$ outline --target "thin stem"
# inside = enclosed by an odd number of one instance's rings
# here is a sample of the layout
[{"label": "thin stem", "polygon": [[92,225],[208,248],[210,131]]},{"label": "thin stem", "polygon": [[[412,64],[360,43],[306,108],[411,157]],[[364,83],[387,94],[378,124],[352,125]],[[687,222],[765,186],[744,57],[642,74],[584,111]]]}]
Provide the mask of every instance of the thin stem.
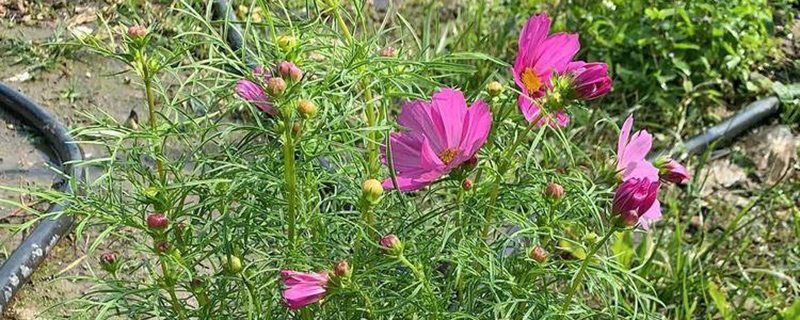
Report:
[{"label": "thin stem", "polygon": [[455,202],[456,208],[456,215],[455,219],[456,225],[456,242],[460,241],[463,235],[462,224],[463,220],[462,214],[464,210],[462,203],[463,197],[465,193],[465,190],[463,186],[463,180],[462,184],[457,186],[459,190],[457,194]]},{"label": "thin stem", "polygon": [[332,0],[327,0],[328,5],[332,7],[332,12],[336,20],[339,27],[342,31],[349,45],[353,46],[354,39],[339,11],[339,6],[338,1]]},{"label": "thin stem", "polygon": [[500,159],[501,163],[497,174],[492,185],[493,188],[490,194],[490,202],[484,215],[485,221],[481,234],[482,239],[486,240],[489,232],[489,229],[493,222],[494,209],[499,193],[501,183],[505,174],[512,164],[511,158],[519,145],[525,138],[534,126],[531,122],[523,133],[517,136],[511,147],[509,147],[503,157]]},{"label": "thin stem", "polygon": [[430,302],[434,305],[434,319],[439,319],[439,307],[437,302],[437,297],[435,296],[425,275],[418,267],[413,264],[401,253],[396,257],[399,261],[412,270],[416,277],[418,281],[422,282],[425,289],[431,300]]},{"label": "thin stem", "polygon": [[182,306],[179,302],[175,291],[174,282],[169,274],[168,268],[166,263],[162,258],[161,262],[162,275],[166,283],[166,288],[170,296],[173,311],[177,314],[180,319],[187,319]]},{"label": "thin stem", "polygon": [[294,247],[296,234],[296,187],[295,164],[293,138],[293,131],[292,133],[293,124],[290,116],[286,116],[284,120],[285,140],[283,151],[285,168],[284,169],[286,185],[286,192],[288,223],[288,235],[290,244]]},{"label": "thin stem", "polygon": [[373,210],[373,205],[370,201],[363,197],[362,196],[361,203],[361,217],[365,224],[366,224],[366,228],[371,239],[376,239],[375,230],[375,218]]},{"label": "thin stem", "polygon": [[610,238],[614,234],[616,230],[616,226],[612,226],[610,230],[606,234],[592,249],[585,257],[578,272],[575,277],[569,292],[562,306],[562,312],[566,312],[572,299],[578,288],[581,283],[582,278],[586,268],[594,255]]},{"label": "thin stem", "polygon": [[[158,132],[156,115],[155,114],[155,107],[154,96],[152,90],[152,75],[150,74],[149,67],[146,62],[146,59],[144,55],[140,55],[141,59],[142,70],[149,115],[149,123],[153,134],[157,135]],[[163,182],[165,179],[165,173],[160,155],[160,147],[156,146],[156,154],[155,158],[157,171],[159,179]]]}]

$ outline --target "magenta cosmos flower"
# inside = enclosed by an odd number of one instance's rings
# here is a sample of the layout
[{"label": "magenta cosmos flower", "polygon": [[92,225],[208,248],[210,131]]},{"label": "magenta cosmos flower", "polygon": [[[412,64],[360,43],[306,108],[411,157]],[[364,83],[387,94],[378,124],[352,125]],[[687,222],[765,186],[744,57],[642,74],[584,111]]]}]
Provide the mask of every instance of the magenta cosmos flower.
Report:
[{"label": "magenta cosmos flower", "polygon": [[625,225],[630,226],[638,225],[647,231],[649,228],[648,223],[651,221],[656,221],[661,218],[660,209],[658,205],[657,196],[660,185],[658,180],[653,181],[646,178],[629,178],[619,185],[616,191],[612,207],[613,214],[620,216]]},{"label": "magenta cosmos flower", "polygon": [[606,63],[586,63],[582,61],[570,62],[566,69],[566,73],[571,77],[571,86],[576,98],[583,100],[592,100],[604,95],[611,90],[611,80],[608,74],[608,68]]},{"label": "magenta cosmos flower", "polygon": [[[519,51],[512,70],[514,78],[522,93],[518,99],[519,106],[526,119],[530,122],[538,121],[537,125],[545,124],[546,120],[541,113],[541,108],[538,104],[547,95],[547,91],[553,88],[551,80],[553,73],[562,74],[580,47],[578,34],[558,33],[548,36],[551,21],[546,14],[542,14],[530,17],[520,34],[519,45]],[[555,110],[556,123],[563,127],[567,125],[570,117],[560,110]],[[552,120],[547,122],[552,124]]]},{"label": "magenta cosmos flower", "polygon": [[631,114],[624,123],[619,136],[617,152],[617,171],[621,176],[623,181],[632,178],[646,178],[653,182],[659,180],[659,173],[658,169],[645,159],[652,146],[652,136],[645,130],[638,131],[631,136],[631,132],[634,119]]},{"label": "magenta cosmos flower", "polygon": [[329,278],[328,273],[324,271],[317,273],[306,273],[287,270],[282,270],[281,275],[285,288],[282,295],[288,307],[295,310],[316,302],[324,298],[326,294],[326,288]]},{"label": "magenta cosmos flower", "polygon": [[[434,94],[431,101],[414,101],[405,104],[396,122],[410,131],[392,133],[390,141],[392,149],[393,162],[397,175],[398,185],[401,191],[412,191],[419,190],[452,170],[475,155],[486,140],[491,126],[491,115],[487,103],[477,99],[469,108],[461,91],[445,88]],[[383,187],[388,189],[394,187],[390,177],[383,181]],[[386,162],[386,149],[382,148],[384,164]]]},{"label": "magenta cosmos flower", "polygon": [[[263,111],[273,116],[278,115],[278,110],[274,108],[272,104],[269,100],[262,87],[255,83],[245,79],[237,81],[234,91],[243,99],[255,105]],[[271,73],[260,66],[254,68],[254,75],[258,77],[262,77],[265,84],[271,77]]]}]

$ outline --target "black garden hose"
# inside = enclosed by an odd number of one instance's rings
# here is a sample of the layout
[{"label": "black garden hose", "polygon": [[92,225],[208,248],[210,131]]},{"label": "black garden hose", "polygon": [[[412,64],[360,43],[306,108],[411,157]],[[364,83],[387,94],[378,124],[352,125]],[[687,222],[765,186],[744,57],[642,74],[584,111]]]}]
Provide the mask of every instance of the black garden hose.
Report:
[{"label": "black garden hose", "polygon": [[[58,179],[54,184],[59,192],[70,193],[76,191],[75,185],[84,180],[83,172],[68,162],[83,160],[82,152],[68,132],[65,126],[61,123],[47,111],[12,88],[0,82],[0,107],[14,115],[31,127],[38,131],[52,150],[55,156],[53,160],[66,176]],[[32,274],[64,235],[70,231],[74,218],[66,214],[60,214],[41,220],[36,227],[20,244],[2,265],[0,269],[0,314],[4,312],[22,285],[27,282]],[[71,204],[67,201],[52,204],[47,211],[48,215],[62,212]]]}]

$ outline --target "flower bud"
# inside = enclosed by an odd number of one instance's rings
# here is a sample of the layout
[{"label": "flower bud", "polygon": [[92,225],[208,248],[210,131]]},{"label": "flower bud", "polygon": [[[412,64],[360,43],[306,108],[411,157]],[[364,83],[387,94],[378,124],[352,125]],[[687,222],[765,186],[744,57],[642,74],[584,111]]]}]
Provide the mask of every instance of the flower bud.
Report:
[{"label": "flower bud", "polygon": [[369,179],[364,181],[362,187],[362,196],[368,201],[375,203],[379,200],[381,195],[384,189],[382,185],[379,180],[373,179]]},{"label": "flower bud", "polygon": [[543,263],[546,262],[547,256],[546,251],[540,246],[534,246],[529,253],[529,257],[539,263]]},{"label": "flower bud", "polygon": [[668,181],[677,184],[682,184],[686,183],[690,181],[691,177],[686,168],[673,159],[665,158],[661,158],[656,161],[656,166],[659,170],[659,175],[660,179],[664,181]]},{"label": "flower bud", "polygon": [[112,252],[108,252],[100,256],[100,266],[106,271],[113,274],[117,271],[118,267],[118,262],[116,253]]},{"label": "flower bud", "polygon": [[465,178],[462,183],[462,188],[466,191],[468,191],[472,189],[473,185],[473,180],[470,178]]},{"label": "flower bud", "polygon": [[295,66],[289,70],[289,75],[292,81],[294,82],[298,82],[303,79],[302,78],[303,76],[303,72],[299,67]]},{"label": "flower bud", "polygon": [[127,33],[129,37],[134,38],[139,38],[143,37],[147,35],[147,29],[142,26],[136,25],[137,26],[132,26],[128,28]]},{"label": "flower bud", "polygon": [[295,37],[290,35],[285,35],[277,37],[277,42],[280,48],[285,51],[289,51],[295,47],[297,43],[297,41]]},{"label": "flower bud", "polygon": [[381,238],[379,242],[380,245],[384,250],[387,254],[393,255],[397,255],[402,252],[403,246],[401,242],[397,236],[393,234],[388,234]]},{"label": "flower bud", "polygon": [[560,199],[563,196],[564,190],[562,186],[558,184],[551,182],[549,182],[545,190],[545,194],[546,196],[556,200]]},{"label": "flower bud", "polygon": [[167,252],[171,249],[171,245],[169,242],[165,241],[159,241],[154,246],[156,251],[163,253]]},{"label": "flower bud", "polygon": [[380,51],[380,56],[385,57],[396,57],[397,55],[395,48],[394,48],[390,46],[385,48]]},{"label": "flower bud", "polygon": [[581,61],[572,62],[566,67],[566,73],[572,76],[564,78],[569,80],[568,86],[570,92],[569,96],[584,100],[590,100],[595,99],[604,95],[610,91],[612,87],[611,80],[608,75],[607,64],[603,63],[586,63]]},{"label": "flower bud", "polygon": [[313,117],[316,115],[317,109],[314,103],[308,100],[303,99],[299,102],[298,107],[298,112],[304,119],[308,119]]},{"label": "flower bud", "polygon": [[639,216],[635,210],[629,210],[631,211],[624,212],[619,215],[619,220],[623,227],[632,227],[637,225],[639,221]]},{"label": "flower bud", "polygon": [[340,261],[334,265],[334,274],[338,277],[348,277],[350,276],[352,271],[347,260],[342,260]]},{"label": "flower bud", "polygon": [[273,77],[269,79],[267,87],[270,94],[274,96],[279,96],[284,93],[285,89],[286,91],[287,86],[286,82],[281,78],[277,77]]},{"label": "flower bud", "polygon": [[227,258],[227,262],[225,266],[226,270],[231,273],[236,274],[240,273],[243,269],[242,263],[241,259],[236,256],[230,254]]},{"label": "flower bud", "polygon": [[149,215],[146,220],[148,228],[152,230],[162,230],[166,228],[169,224],[169,220],[164,214],[160,213],[154,213]]},{"label": "flower bud", "polygon": [[486,90],[490,97],[496,97],[498,96],[503,92],[503,88],[502,84],[497,81],[493,81],[488,84],[487,85]]},{"label": "flower bud", "polygon": [[293,63],[285,61],[279,63],[278,68],[279,74],[285,79],[291,79],[294,81],[298,81],[302,76],[302,71]]}]

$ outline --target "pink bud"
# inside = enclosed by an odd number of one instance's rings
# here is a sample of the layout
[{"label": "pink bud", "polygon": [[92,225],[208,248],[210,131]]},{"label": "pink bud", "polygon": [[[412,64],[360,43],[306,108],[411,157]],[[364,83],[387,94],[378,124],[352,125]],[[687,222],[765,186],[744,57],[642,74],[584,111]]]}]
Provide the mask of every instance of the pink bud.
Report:
[{"label": "pink bud", "polygon": [[147,32],[147,29],[142,26],[136,25],[137,26],[132,26],[128,28],[127,33],[129,37],[134,38],[138,38],[146,36]]},{"label": "pink bud", "polygon": [[334,274],[339,277],[346,277],[350,275],[351,274],[351,270],[347,260],[342,260],[335,264],[334,269]]},{"label": "pink bud", "polygon": [[467,178],[463,180],[462,184],[462,188],[466,191],[468,191],[472,189],[473,185],[473,181],[471,178]]},{"label": "pink bud", "polygon": [[560,199],[563,196],[564,190],[562,186],[558,184],[552,182],[547,184],[547,186],[545,190],[545,195],[552,198],[556,200]]},{"label": "pink bud", "polygon": [[658,191],[660,187],[660,182],[656,181],[652,182],[646,178],[628,178],[616,190],[612,206],[612,213],[621,217],[624,223],[627,224],[636,221],[646,213],[656,201]]},{"label": "pink bud", "polygon": [[158,252],[166,252],[170,250],[171,246],[171,245],[169,242],[165,241],[160,241],[156,243],[155,248]]},{"label": "pink bud", "polygon": [[285,81],[281,78],[277,77],[274,77],[269,79],[267,87],[268,87],[268,91],[274,96],[278,96],[282,94],[286,89],[287,86]]},{"label": "pink bud", "polygon": [[285,78],[289,78],[291,69],[296,66],[292,63],[287,61],[283,61],[278,64],[278,70],[281,77]]},{"label": "pink bud", "polygon": [[690,181],[691,177],[685,167],[680,164],[676,161],[671,159],[667,159],[660,168],[659,173],[661,179],[667,181],[678,184],[682,184],[686,183]]},{"label": "pink bud", "polygon": [[379,242],[380,246],[389,254],[399,254],[402,250],[402,243],[396,235],[392,234],[388,234],[381,238]]},{"label": "pink bud", "polygon": [[380,55],[383,57],[396,57],[397,54],[395,49],[392,47],[390,46],[385,48],[380,51]]},{"label": "pink bud", "polygon": [[147,217],[147,225],[149,229],[156,230],[162,230],[166,228],[169,224],[169,220],[164,214],[160,213],[153,213]]},{"label": "pink bud", "polygon": [[536,246],[530,251],[529,256],[530,258],[540,263],[542,263],[546,262],[547,256],[546,252],[543,247],[538,246]]},{"label": "pink bud", "polygon": [[109,252],[102,255],[101,256],[101,262],[105,264],[112,264],[116,262],[117,261],[117,257],[115,253],[113,252]]}]

